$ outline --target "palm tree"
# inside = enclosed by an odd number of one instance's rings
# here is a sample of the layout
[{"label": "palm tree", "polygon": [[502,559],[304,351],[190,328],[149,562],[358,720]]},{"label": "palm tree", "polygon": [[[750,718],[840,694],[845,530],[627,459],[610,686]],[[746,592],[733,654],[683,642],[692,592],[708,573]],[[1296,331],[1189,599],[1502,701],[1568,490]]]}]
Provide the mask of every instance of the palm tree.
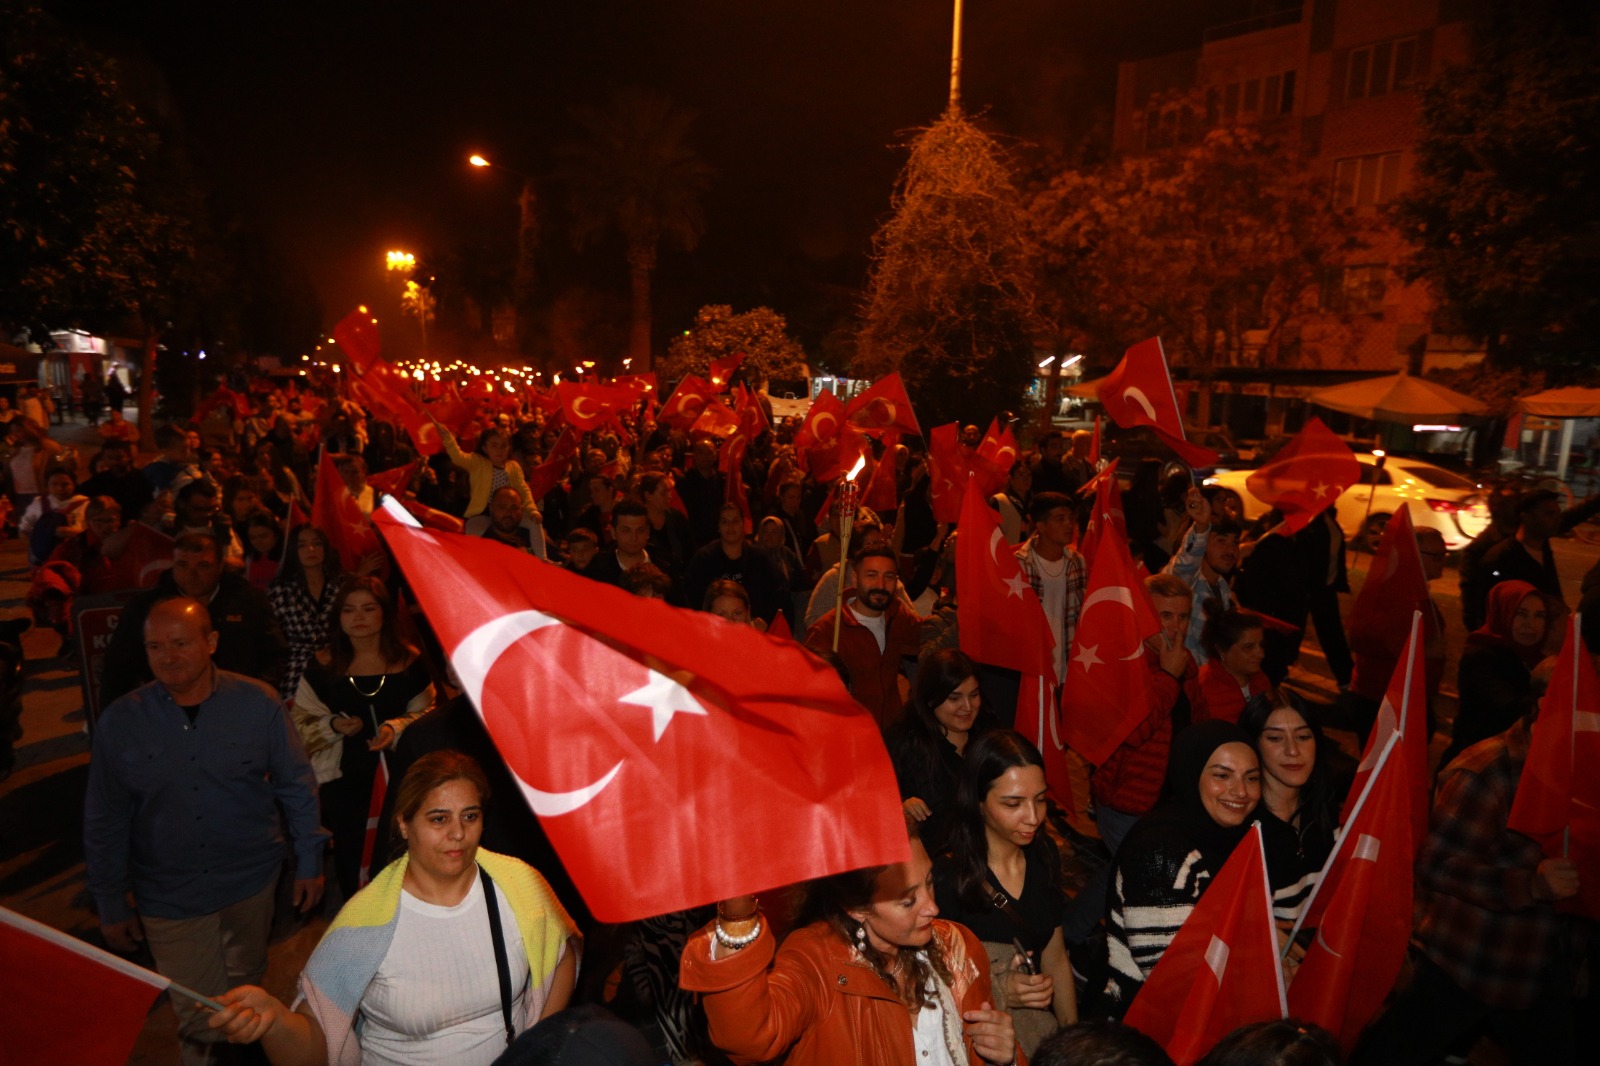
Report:
[{"label": "palm tree", "polygon": [[700,201],[713,171],[688,145],[688,134],[695,115],[650,90],[620,88],[606,105],[574,108],[572,114],[584,135],[558,147],[558,173],[566,187],[574,245],[580,249],[600,234],[613,229],[623,238],[630,273],[631,325],[628,354],[636,373],[651,368],[651,275],[656,265],[658,248],[664,240],[685,251],[693,250],[706,226]]}]

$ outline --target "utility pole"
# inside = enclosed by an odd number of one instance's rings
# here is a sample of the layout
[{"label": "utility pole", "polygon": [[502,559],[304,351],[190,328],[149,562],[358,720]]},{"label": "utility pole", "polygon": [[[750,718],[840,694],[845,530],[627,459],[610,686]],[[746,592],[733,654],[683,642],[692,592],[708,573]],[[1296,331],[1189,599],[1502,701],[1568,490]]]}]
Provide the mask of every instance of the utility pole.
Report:
[{"label": "utility pole", "polygon": [[950,108],[958,110],[960,106],[960,85],[962,42],[963,0],[954,0],[949,104]]}]

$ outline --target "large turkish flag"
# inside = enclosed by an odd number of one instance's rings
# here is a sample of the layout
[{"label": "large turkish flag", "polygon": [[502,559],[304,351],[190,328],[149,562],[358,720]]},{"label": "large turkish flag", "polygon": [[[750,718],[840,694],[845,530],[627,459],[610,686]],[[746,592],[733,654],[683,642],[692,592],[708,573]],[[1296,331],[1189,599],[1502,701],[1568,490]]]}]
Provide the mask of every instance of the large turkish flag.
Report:
[{"label": "large turkish flag", "polygon": [[1099,385],[1097,395],[1109,416],[1120,427],[1148,426],[1183,459],[1192,466],[1214,465],[1218,458],[1217,452],[1187,441],[1175,392],[1159,338],[1151,338],[1128,349],[1122,361]]},{"label": "large turkish flag", "polygon": [[1361,465],[1349,447],[1314,415],[1275,457],[1247,476],[1247,487],[1253,496],[1284,513],[1283,534],[1290,535],[1304,528],[1312,519],[1337,501],[1341,494],[1361,478]]},{"label": "large turkish flag", "polygon": [[712,386],[703,379],[689,374],[681,380],[670,397],[662,406],[658,415],[658,421],[673,428],[687,431],[699,417],[713,391]]},{"label": "large turkish flag", "polygon": [[955,551],[958,582],[958,627],[961,649],[974,660],[1031,675],[1051,676],[1054,672],[1052,634],[1038,598],[1002,532],[995,512],[988,506],[975,480],[968,481]]},{"label": "large turkish flag", "polygon": [[891,430],[920,436],[921,431],[900,375],[896,372],[884,377],[852,399],[846,409],[847,419],[864,432],[874,434]]},{"label": "large turkish flag", "polygon": [[608,923],[633,920],[841,871],[904,861],[909,851],[894,775],[874,720],[848,693],[833,670],[802,647],[704,614],[634,597],[490,541],[419,530],[380,512],[375,519],[507,763],[594,914]]}]

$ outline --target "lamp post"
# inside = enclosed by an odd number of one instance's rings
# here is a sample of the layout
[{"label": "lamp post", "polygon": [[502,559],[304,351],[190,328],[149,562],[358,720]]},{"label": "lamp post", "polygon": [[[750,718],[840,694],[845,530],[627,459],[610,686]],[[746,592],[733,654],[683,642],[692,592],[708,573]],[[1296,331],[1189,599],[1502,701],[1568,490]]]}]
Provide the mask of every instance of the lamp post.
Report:
[{"label": "lamp post", "polygon": [[534,291],[534,254],[538,245],[536,198],[534,180],[531,176],[516,169],[490,160],[482,154],[474,153],[467,159],[471,166],[482,169],[493,168],[501,170],[521,179],[522,183],[518,199],[519,213],[517,253],[514,281],[514,309],[516,313],[516,330],[518,351],[528,351],[528,334],[532,318],[532,303]]},{"label": "lamp post", "polygon": [[402,305],[410,304],[418,317],[421,334],[421,351],[425,356],[428,350],[427,333],[427,322],[433,303],[431,295],[413,277],[416,265],[415,254],[398,250],[391,250],[386,253],[386,270],[401,275],[403,282]]}]

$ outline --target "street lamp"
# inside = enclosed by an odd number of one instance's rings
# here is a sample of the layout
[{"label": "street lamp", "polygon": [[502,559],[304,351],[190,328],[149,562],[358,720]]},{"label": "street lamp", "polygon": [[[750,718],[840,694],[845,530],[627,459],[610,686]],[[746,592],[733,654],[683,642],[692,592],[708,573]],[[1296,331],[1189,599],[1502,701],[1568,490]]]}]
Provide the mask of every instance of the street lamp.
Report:
[{"label": "street lamp", "polygon": [[493,161],[479,153],[474,153],[467,158],[470,165],[480,169],[492,168],[504,171],[523,180],[518,200],[519,212],[517,251],[514,280],[514,310],[516,314],[516,333],[518,350],[526,353],[532,320],[532,307],[534,287],[534,256],[538,241],[535,183],[530,175],[514,168]]},{"label": "street lamp", "polygon": [[404,281],[404,288],[401,299],[402,305],[413,309],[419,321],[422,353],[426,354],[428,348],[427,335],[427,321],[432,308],[432,297],[412,276],[416,266],[416,255],[400,250],[389,250],[386,254],[386,271],[400,274]]}]

